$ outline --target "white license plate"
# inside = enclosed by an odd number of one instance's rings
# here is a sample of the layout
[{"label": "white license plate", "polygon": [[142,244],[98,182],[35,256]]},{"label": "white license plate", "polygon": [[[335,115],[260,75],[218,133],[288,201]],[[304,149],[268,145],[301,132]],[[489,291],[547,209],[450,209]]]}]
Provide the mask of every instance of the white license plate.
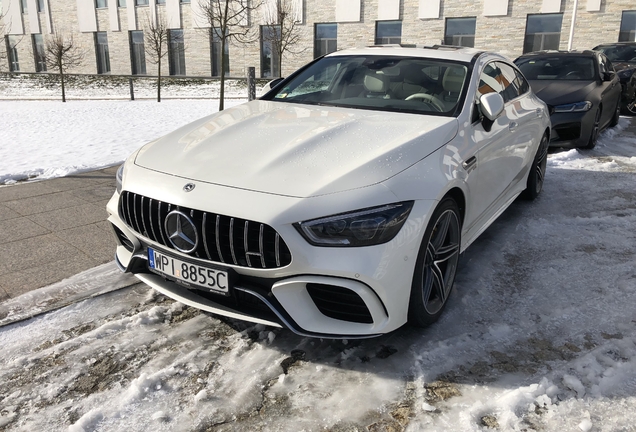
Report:
[{"label": "white license plate", "polygon": [[148,247],[148,263],[150,270],[161,275],[175,279],[188,287],[192,287],[225,294],[229,294],[229,282],[228,273],[221,270],[205,267],[180,260]]}]

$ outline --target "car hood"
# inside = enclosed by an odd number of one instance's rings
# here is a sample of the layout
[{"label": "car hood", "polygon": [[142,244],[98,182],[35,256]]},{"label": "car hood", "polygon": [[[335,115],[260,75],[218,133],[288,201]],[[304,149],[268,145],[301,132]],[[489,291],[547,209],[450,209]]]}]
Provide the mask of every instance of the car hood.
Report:
[{"label": "car hood", "polygon": [[534,93],[547,104],[553,106],[587,100],[588,94],[599,85],[594,81],[560,80],[529,80],[530,85]]},{"label": "car hood", "polygon": [[636,63],[632,62],[621,62],[617,63],[613,63],[614,68],[616,72],[618,72],[627,69],[631,69],[636,68]]},{"label": "car hood", "polygon": [[137,154],[135,163],[142,167],[191,180],[287,196],[304,197],[320,195],[358,188],[381,182],[397,174],[433,152],[452,139],[457,132],[457,119],[449,117],[315,106],[269,101],[253,101],[198,120],[144,146]]}]

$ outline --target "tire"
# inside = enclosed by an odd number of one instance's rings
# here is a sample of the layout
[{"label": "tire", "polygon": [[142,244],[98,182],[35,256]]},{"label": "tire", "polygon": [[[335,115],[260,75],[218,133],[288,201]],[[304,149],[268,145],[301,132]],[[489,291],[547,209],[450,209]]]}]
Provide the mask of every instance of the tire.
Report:
[{"label": "tire", "polygon": [[426,327],[438,320],[444,309],[452,289],[456,274],[461,242],[461,219],[458,205],[452,198],[445,198],[435,210],[426,229],[418,255],[413,278],[410,297],[408,320],[413,326]]},{"label": "tire", "polygon": [[526,188],[523,193],[523,198],[529,200],[533,200],[538,197],[538,196],[542,190],[547,166],[547,159],[549,144],[549,140],[547,134],[544,134],[539,145],[528,176]]},{"label": "tire", "polygon": [[599,107],[597,111],[595,116],[595,120],[588,142],[585,146],[579,147],[583,149],[589,150],[593,149],[596,145],[598,139],[599,131],[599,126],[601,115],[601,108]]},{"label": "tire", "polygon": [[617,103],[616,109],[612,118],[608,126],[610,127],[614,127],[617,126],[619,121],[621,109],[620,103],[620,99]]}]

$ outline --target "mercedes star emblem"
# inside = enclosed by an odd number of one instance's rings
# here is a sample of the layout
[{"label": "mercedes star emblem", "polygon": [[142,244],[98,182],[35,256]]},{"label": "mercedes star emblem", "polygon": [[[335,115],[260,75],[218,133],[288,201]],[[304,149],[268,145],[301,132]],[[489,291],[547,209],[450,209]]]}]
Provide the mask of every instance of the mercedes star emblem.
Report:
[{"label": "mercedes star emblem", "polygon": [[185,192],[189,192],[193,190],[194,189],[196,185],[193,183],[187,183],[183,188],[183,189]]},{"label": "mercedes star emblem", "polygon": [[195,225],[187,215],[180,211],[174,210],[167,215],[165,221],[165,227],[170,243],[179,251],[185,253],[191,253],[198,247],[198,233]]}]

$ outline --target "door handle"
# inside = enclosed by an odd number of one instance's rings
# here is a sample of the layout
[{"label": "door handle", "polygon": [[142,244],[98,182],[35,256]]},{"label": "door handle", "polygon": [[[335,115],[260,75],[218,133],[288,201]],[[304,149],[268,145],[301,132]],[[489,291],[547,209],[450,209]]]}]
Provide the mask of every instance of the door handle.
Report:
[{"label": "door handle", "polygon": [[510,122],[509,126],[509,130],[512,131],[513,131],[518,127],[518,123],[513,121],[511,122]]},{"label": "door handle", "polygon": [[476,156],[473,156],[468,159],[462,163],[462,166],[467,173],[468,173],[475,169],[476,167],[476,163],[477,161]]}]

